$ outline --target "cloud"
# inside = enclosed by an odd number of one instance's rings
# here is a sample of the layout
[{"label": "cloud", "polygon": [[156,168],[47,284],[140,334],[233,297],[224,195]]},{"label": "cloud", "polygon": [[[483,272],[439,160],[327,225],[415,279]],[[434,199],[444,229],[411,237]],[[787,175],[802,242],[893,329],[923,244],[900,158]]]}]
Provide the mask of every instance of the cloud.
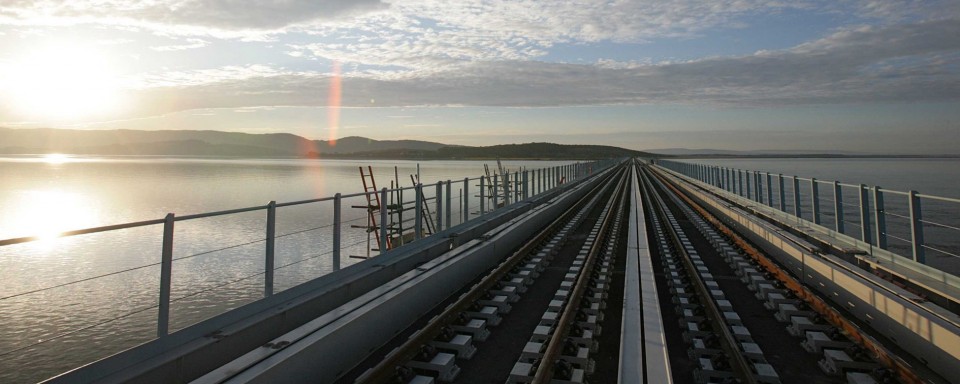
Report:
[{"label": "cloud", "polygon": [[[745,56],[712,58],[677,63],[612,65],[607,61],[594,66],[530,61],[478,61],[449,70],[396,78],[360,74],[343,78],[343,106],[368,107],[372,98],[378,106],[466,105],[523,107],[665,103],[698,103],[742,106],[841,103],[943,101],[960,99],[960,39],[960,20],[943,20],[915,24],[884,27],[862,27],[837,32],[824,38],[781,51],[764,51]],[[155,112],[200,108],[259,106],[325,106],[329,79],[327,74],[285,71],[263,66],[250,66],[172,74],[143,83],[152,85],[143,90],[150,100],[177,100],[173,103],[155,103],[164,108]]]},{"label": "cloud", "polygon": [[332,20],[356,15],[387,7],[379,0],[146,0],[100,0],[96,2],[64,0],[35,1],[31,0],[7,0],[0,7],[0,19],[31,20],[41,23],[66,23],[143,24],[155,26],[171,25],[176,26],[193,26],[226,30],[249,29],[269,30],[319,20]]},{"label": "cloud", "polygon": [[655,38],[691,37],[712,29],[727,27],[740,17],[750,14],[765,14],[806,7],[803,2],[780,3],[763,0],[718,0],[707,2],[688,0],[658,1],[584,1],[490,0],[478,1],[400,0],[391,3],[389,11],[368,14],[348,22],[318,24],[305,29],[309,33],[324,37],[323,42],[291,45],[294,50],[322,58],[357,64],[420,71],[432,71],[479,61],[522,61],[533,60],[545,55],[556,44],[586,44],[600,42],[629,43],[643,43]]},{"label": "cloud", "polygon": [[201,39],[191,38],[186,39],[187,44],[174,45],[158,46],[152,47],[150,48],[156,51],[174,51],[194,49],[202,48],[209,45],[211,42]]},{"label": "cloud", "polygon": [[[576,45],[632,43],[641,44],[655,40],[696,38],[715,31],[744,27],[748,18],[775,15],[789,11],[828,14],[833,18],[885,24],[943,18],[947,10],[960,8],[956,1],[938,0],[919,2],[872,0],[835,2],[744,0],[601,1],[480,0],[451,2],[439,0],[396,0],[388,11],[368,14],[349,21],[310,25],[303,30],[322,38],[320,42],[290,45],[293,50],[301,55],[353,64],[368,68],[367,73],[397,79],[404,71],[437,72],[481,61],[523,61],[538,60],[559,44]],[[632,63],[600,62],[608,67],[636,67],[645,63],[641,59]]]}]

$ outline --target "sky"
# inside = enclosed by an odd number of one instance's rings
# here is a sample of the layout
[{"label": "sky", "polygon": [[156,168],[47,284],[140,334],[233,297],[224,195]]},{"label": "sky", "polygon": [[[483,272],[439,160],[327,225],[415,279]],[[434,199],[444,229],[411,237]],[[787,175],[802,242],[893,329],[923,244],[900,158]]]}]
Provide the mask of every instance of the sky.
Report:
[{"label": "sky", "polygon": [[487,145],[530,142],[614,145],[632,149],[685,148],[960,154],[960,0],[873,0],[791,1],[749,0],[651,0],[647,1],[535,0],[1,0],[0,5],[0,126],[18,128],[47,127],[82,129],[206,129],[255,133],[291,133],[314,139],[360,136],[383,140],[412,139],[466,145]]}]

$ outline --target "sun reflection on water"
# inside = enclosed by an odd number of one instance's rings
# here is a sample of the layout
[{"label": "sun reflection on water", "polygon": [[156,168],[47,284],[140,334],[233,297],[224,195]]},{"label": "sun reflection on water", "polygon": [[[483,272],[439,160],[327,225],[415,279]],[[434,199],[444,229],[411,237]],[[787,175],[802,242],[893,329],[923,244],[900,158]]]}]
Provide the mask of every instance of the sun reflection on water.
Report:
[{"label": "sun reflection on water", "polygon": [[58,153],[50,153],[52,154],[47,154],[43,156],[44,162],[51,164],[62,164],[71,161],[70,156],[64,154]]},{"label": "sun reflection on water", "polygon": [[96,209],[89,198],[83,194],[54,189],[47,190],[29,190],[18,194],[11,203],[14,227],[0,230],[0,236],[5,238],[13,234],[20,236],[34,236],[39,238],[42,243],[50,244],[65,231],[95,226],[98,222]]}]

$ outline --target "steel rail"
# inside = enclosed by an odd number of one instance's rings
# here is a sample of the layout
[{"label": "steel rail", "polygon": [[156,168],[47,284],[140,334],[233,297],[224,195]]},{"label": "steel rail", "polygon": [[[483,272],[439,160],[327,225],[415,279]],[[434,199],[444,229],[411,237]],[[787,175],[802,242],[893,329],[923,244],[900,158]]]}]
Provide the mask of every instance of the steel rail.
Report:
[{"label": "steel rail", "polygon": [[[609,226],[617,212],[615,208],[611,208],[606,213],[602,220],[597,236],[591,246],[586,260],[581,268],[580,272],[555,329],[551,337],[536,369],[536,373],[531,384],[540,384],[549,383],[552,378],[556,361],[560,357],[560,353],[564,345],[564,340],[568,335],[570,326],[580,308],[580,303],[586,290],[598,255],[605,245],[604,241],[608,233]],[[609,201],[614,205],[616,201],[621,200],[625,192],[625,180],[630,176],[624,172],[620,178]]]},{"label": "steel rail", "polygon": [[[737,342],[726,322],[722,313],[714,301],[691,259],[674,228],[667,224],[672,222],[666,214],[667,207],[665,202],[657,192],[651,180],[644,173],[643,177],[649,195],[654,198],[650,205],[665,224],[662,225],[680,257],[696,292],[701,299],[701,303],[705,309],[704,313],[713,326],[714,330],[720,334],[719,341],[724,352],[733,362],[732,367],[735,375],[744,382],[750,384],[758,383],[748,362],[741,352]],[[649,172],[645,166],[643,170]]]},{"label": "steel rail", "polygon": [[857,344],[872,352],[878,361],[894,371],[904,383],[913,384],[925,383],[911,368],[906,362],[889,351],[882,345],[871,337],[862,333],[854,323],[847,319],[823,299],[806,287],[736,232],[688,196],[662,176],[658,174],[656,176],[674,193],[723,234],[736,246],[770,272],[776,279],[780,281],[800,299],[807,303],[809,307],[822,316],[827,322],[836,327],[843,330],[847,337]]},{"label": "steel rail", "polygon": [[[384,383],[391,382],[396,367],[413,358],[421,345],[426,344],[440,334],[443,327],[457,319],[460,313],[467,309],[477,300],[483,297],[489,289],[493,287],[521,261],[536,250],[546,240],[560,229],[590,198],[608,185],[608,181],[603,181],[578,201],[568,210],[552,222],[542,231],[514,252],[502,263],[495,269],[483,278],[466,293],[460,296],[456,302],[447,306],[442,313],[432,318],[430,322],[408,338],[402,345],[396,348],[375,366],[361,375],[355,383]],[[614,178],[615,174],[605,177]]]}]

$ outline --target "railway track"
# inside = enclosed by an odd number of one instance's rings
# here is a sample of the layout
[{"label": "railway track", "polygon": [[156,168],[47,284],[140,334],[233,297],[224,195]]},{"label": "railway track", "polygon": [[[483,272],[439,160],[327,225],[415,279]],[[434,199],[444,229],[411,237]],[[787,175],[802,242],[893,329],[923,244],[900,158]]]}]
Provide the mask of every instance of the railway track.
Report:
[{"label": "railway track", "polygon": [[[419,266],[401,277],[194,381],[198,383],[318,381],[345,383],[587,383],[922,383],[901,359],[856,331],[844,317],[777,265],[674,187],[669,179],[636,161],[628,161],[582,191],[571,205],[528,238],[505,250],[490,245],[531,219],[522,216]],[[337,342],[352,351],[350,356],[337,356]],[[416,299],[429,292],[437,301],[423,304]],[[302,350],[322,359],[297,357]],[[363,348],[349,344],[364,339]]]},{"label": "railway track", "polygon": [[590,355],[598,350],[597,338],[602,332],[619,231],[623,224],[622,215],[627,177],[625,170],[620,170],[567,212],[484,276],[404,341],[375,365],[358,376],[355,381],[362,383],[382,383],[389,382],[428,383],[436,381],[474,383],[499,382],[548,382],[552,379],[582,382],[584,376],[594,372],[595,364]]},{"label": "railway track", "polygon": [[657,284],[669,291],[668,299],[673,305],[672,315],[679,326],[668,334],[668,345],[686,345],[686,355],[674,354],[674,362],[693,369],[692,382],[789,383],[846,383],[923,382],[911,371],[902,369],[903,362],[881,346],[850,328],[849,322],[823,300],[806,289],[760,251],[726,228],[715,227],[718,221],[670,186],[666,179],[645,169],[642,176],[648,210],[656,213],[651,217],[657,257],[663,271]]}]

